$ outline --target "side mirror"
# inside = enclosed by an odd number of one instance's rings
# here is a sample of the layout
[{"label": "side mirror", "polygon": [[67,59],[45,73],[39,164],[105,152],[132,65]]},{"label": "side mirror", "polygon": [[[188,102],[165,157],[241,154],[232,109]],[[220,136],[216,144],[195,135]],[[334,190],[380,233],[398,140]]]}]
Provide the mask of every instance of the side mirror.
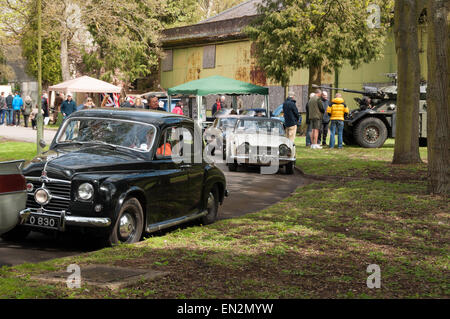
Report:
[{"label": "side mirror", "polygon": [[42,138],[39,142],[39,144],[41,148],[45,148],[46,147],[46,143]]}]

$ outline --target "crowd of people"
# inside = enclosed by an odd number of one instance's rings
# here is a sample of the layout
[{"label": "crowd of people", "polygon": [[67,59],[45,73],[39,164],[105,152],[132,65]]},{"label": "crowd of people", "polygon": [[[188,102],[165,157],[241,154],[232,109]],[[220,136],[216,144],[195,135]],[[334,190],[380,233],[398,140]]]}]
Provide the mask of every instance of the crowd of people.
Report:
[{"label": "crowd of people", "polygon": [[[317,89],[310,95],[309,100],[306,105],[306,122],[307,126],[306,139],[306,146],[312,149],[321,149],[325,146],[327,146],[326,142],[328,134],[328,128],[330,131],[329,148],[334,148],[336,143],[336,132],[338,136],[338,149],[342,149],[343,145],[343,133],[345,117],[349,114],[349,110],[344,101],[340,93],[336,93],[335,98],[330,102],[328,99],[328,92]],[[297,130],[297,126],[300,116],[296,105],[295,92],[289,92],[287,100],[284,102],[283,107],[286,131],[286,135],[290,140],[294,142]]]},{"label": "crowd of people", "polygon": [[[38,106],[33,101],[31,97],[27,96],[23,99],[20,92],[15,92],[14,97],[10,91],[6,96],[5,92],[1,92],[0,99],[0,125],[13,126],[17,127],[21,125],[21,118],[23,118],[24,127],[28,127],[31,120],[31,127],[36,130],[36,117],[38,113]],[[48,94],[44,91],[41,98],[41,108],[45,124],[56,124],[58,119],[59,112],[64,119],[74,112],[84,109],[97,108],[91,96],[86,96],[84,103],[77,105],[73,98],[72,93],[68,92],[67,94],[57,92],[54,103],[50,106]],[[164,106],[164,102],[158,100],[157,96],[151,96],[147,99],[138,97],[133,101],[129,96],[121,102],[120,107],[129,108],[138,108],[165,111]],[[178,101],[171,113],[182,115],[184,106],[182,101]]]}]

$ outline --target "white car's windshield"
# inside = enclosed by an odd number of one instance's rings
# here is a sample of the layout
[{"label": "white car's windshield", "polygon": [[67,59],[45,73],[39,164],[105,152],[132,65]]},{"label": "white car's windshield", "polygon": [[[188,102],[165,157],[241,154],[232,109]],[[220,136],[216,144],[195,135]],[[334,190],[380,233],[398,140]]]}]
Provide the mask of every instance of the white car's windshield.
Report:
[{"label": "white car's windshield", "polygon": [[235,126],[237,119],[238,118],[221,118],[223,119],[219,119],[218,127],[221,128],[233,128]]},{"label": "white car's windshield", "polygon": [[57,140],[58,144],[84,143],[102,144],[133,149],[146,152],[150,150],[153,145],[156,133],[155,126],[121,120],[103,119],[81,118],[74,118],[65,123],[64,129],[60,133]]},{"label": "white car's windshield", "polygon": [[285,133],[282,123],[278,121],[263,119],[259,120],[253,119],[241,119],[236,125],[236,132],[241,133],[250,133],[271,134],[283,136]]}]

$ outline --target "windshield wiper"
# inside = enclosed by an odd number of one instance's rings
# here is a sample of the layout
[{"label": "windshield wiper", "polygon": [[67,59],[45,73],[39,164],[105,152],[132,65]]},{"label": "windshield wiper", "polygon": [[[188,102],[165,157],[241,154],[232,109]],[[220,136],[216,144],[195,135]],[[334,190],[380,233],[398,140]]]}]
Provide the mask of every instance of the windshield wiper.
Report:
[{"label": "windshield wiper", "polygon": [[117,150],[118,145],[111,144],[103,141],[92,141],[87,143],[90,143],[88,144],[100,145],[109,147],[114,150]]}]

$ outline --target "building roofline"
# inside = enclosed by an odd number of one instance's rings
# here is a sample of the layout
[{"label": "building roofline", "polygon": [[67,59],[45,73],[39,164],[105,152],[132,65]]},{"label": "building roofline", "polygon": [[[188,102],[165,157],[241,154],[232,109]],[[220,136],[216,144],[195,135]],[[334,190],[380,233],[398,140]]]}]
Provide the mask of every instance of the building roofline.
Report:
[{"label": "building roofline", "polygon": [[220,40],[244,39],[248,37],[242,32],[243,28],[250,24],[258,15],[253,15],[251,16],[245,16],[224,20],[203,23],[167,29],[162,31],[162,41],[163,47],[168,47],[179,46],[189,44],[195,44],[215,42],[215,41]]},{"label": "building roofline", "polygon": [[[230,8],[219,13],[213,16],[199,22],[197,23],[200,24],[207,23],[214,19],[215,19],[220,16],[224,15],[242,6],[254,1],[255,0],[247,0]],[[224,19],[227,20],[229,19]],[[219,20],[222,21],[224,20]]]}]

